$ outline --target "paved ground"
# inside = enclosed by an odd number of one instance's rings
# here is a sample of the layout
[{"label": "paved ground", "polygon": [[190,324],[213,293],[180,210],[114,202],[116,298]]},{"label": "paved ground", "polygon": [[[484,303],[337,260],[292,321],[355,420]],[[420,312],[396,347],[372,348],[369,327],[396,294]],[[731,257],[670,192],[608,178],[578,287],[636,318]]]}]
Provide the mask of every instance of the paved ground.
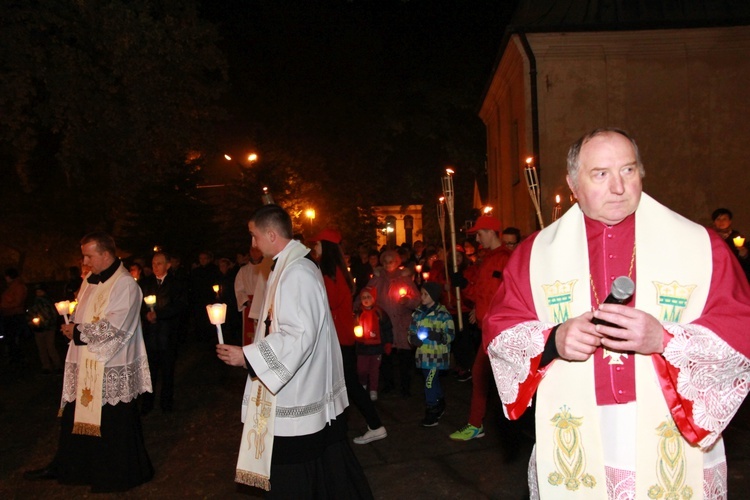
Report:
[{"label": "paved ground", "polygon": [[[416,376],[411,398],[387,395],[376,403],[389,434],[387,439],[362,446],[352,445],[364,468],[377,499],[520,499],[526,496],[526,465],[532,442],[517,426],[507,430],[498,426],[500,415],[495,396],[488,413],[487,437],[465,443],[451,441],[447,436],[463,424],[467,417],[471,385],[444,376],[448,409],[439,426],[427,430],[418,425],[423,413],[423,402]],[[258,490],[238,486],[232,481],[241,426],[239,422],[239,403],[244,382],[242,371],[224,366],[215,359],[209,347],[196,344],[186,344],[179,360],[176,412],[164,415],[158,410],[144,418],[145,439],[157,473],[154,480],[117,498],[260,498]],[[55,417],[60,395],[61,376],[40,375],[33,346],[27,345],[29,363],[21,370],[10,370],[5,359],[0,362],[0,498],[35,499],[90,498],[89,488],[62,486],[54,482],[29,483],[22,479],[22,471],[46,465],[56,447],[58,425]],[[730,479],[730,498],[745,498],[750,488],[750,413],[746,404],[726,434]],[[348,410],[351,438],[366,427],[358,412]]]}]

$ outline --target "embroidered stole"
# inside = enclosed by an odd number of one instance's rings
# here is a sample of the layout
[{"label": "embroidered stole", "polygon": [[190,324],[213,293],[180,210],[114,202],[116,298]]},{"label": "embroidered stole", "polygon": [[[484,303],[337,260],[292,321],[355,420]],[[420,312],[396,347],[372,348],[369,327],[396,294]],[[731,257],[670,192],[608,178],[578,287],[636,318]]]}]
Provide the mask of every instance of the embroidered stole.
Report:
[{"label": "embroidered stole", "polygon": [[[270,476],[274,434],[274,424],[276,409],[276,396],[268,390],[259,378],[247,378],[242,413],[244,423],[236,471],[235,482],[261,488],[270,492]],[[258,342],[266,336],[267,332],[265,319],[270,318],[271,331],[278,331],[278,323],[274,308],[277,289],[281,276],[288,265],[307,254],[309,249],[295,240],[291,240],[277,261],[267,284],[254,341]]]},{"label": "embroidered stole", "polygon": [[[608,438],[603,435],[596,401],[593,357],[585,362],[555,361],[549,368],[537,391],[536,416],[536,458],[539,490],[541,498],[608,498],[603,450]],[[707,298],[712,269],[710,241],[705,229],[667,209],[643,193],[636,214],[635,234],[637,275],[635,307],[651,314],[662,322],[687,323],[700,316]],[[703,453],[683,439],[670,415],[650,355],[635,355],[637,414],[634,431],[636,436],[636,499],[671,497],[701,499],[703,491]],[[558,324],[592,309],[585,221],[579,208],[576,204],[557,222],[541,232],[535,241],[531,254],[530,275],[533,299],[540,320]]]},{"label": "embroidered stole", "polygon": [[[78,346],[79,354],[77,366],[76,403],[72,433],[93,436],[101,437],[101,422],[103,386],[103,379],[105,362],[100,361],[89,351],[88,345]],[[115,282],[122,277],[129,276],[122,263],[112,277],[104,282],[100,283],[87,294],[90,285],[84,280],[79,296],[86,297],[85,307],[82,311],[80,323],[95,323],[106,318],[105,312],[109,302],[112,289]]]}]

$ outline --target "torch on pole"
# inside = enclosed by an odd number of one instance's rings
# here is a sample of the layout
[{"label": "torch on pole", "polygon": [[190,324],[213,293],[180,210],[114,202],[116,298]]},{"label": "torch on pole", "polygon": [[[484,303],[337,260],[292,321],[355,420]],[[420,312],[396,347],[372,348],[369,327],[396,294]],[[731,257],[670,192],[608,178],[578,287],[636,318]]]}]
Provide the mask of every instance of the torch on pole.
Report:
[{"label": "torch on pole", "polygon": [[[446,247],[445,226],[445,197],[440,197],[437,206],[437,215],[441,234],[443,254],[443,261],[446,280],[449,279],[448,262],[448,256]],[[449,297],[449,303],[450,303],[452,295],[449,284],[447,280],[445,287]]]},{"label": "torch on pole", "polygon": [[525,177],[529,193],[536,211],[536,213],[539,223],[541,229],[545,228],[540,206],[540,193],[537,170],[536,169],[533,162],[533,157],[526,158]]},{"label": "torch on pole", "polygon": [[[456,252],[456,241],[454,211],[454,188],[452,175],[455,173],[451,168],[446,168],[446,175],[442,178],[443,194],[445,199],[451,234],[451,244],[452,252],[453,272],[457,274],[458,270]],[[463,326],[460,289],[459,287],[455,287],[458,324],[459,331],[463,331]],[[450,276],[445,277],[449,279]]]}]

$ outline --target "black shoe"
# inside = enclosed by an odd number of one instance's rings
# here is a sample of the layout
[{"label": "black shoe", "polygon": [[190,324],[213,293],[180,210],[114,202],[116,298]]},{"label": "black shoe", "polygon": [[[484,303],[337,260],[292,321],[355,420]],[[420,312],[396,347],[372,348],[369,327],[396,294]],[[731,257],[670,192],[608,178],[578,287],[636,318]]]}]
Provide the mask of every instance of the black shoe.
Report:
[{"label": "black shoe", "polygon": [[439,420],[443,415],[445,411],[445,404],[443,399],[440,399],[436,405],[428,407],[425,413],[425,416],[421,424],[421,425],[425,427],[429,427],[438,426]]},{"label": "black shoe", "polygon": [[424,427],[433,427],[438,425],[439,423],[439,419],[436,414],[428,412],[425,415],[424,419],[422,420],[421,425]]},{"label": "black shoe", "polygon": [[52,468],[48,466],[44,468],[33,470],[25,471],[23,474],[23,478],[30,481],[51,480],[57,479],[56,474]]}]

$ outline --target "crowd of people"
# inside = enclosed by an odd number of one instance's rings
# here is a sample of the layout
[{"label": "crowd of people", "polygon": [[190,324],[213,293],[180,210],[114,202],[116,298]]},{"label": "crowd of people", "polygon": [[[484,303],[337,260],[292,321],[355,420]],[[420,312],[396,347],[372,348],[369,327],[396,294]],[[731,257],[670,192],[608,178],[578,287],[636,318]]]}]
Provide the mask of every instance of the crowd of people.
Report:
[{"label": "crowd of people", "polygon": [[[44,284],[36,284],[32,302],[17,269],[6,269],[2,305],[2,338],[8,360],[16,363],[24,336],[34,334],[43,372],[64,374],[61,436],[57,453],[48,466],[27,473],[26,478],[90,483],[94,491],[122,491],[149,480],[154,472],[143,444],[139,419],[155,410],[157,396],[161,412],[174,412],[179,392],[174,376],[180,343],[191,339],[213,345],[222,362],[248,370],[243,438],[237,466],[237,481],[267,489],[271,498],[305,495],[369,498],[370,488],[346,438],[346,425],[339,417],[351,402],[368,425],[352,442],[360,446],[389,437],[376,403],[387,395],[411,399],[412,377],[421,376],[425,414],[419,426],[436,427],[450,401],[440,376],[451,376],[472,385],[470,411],[465,424],[450,435],[451,440],[466,441],[483,437],[488,397],[496,389],[504,406],[503,424],[519,418],[532,406],[537,418],[537,445],[528,476],[532,498],[554,496],[560,485],[570,491],[585,488],[611,498],[645,486],[650,492],[685,496],[698,489],[726,489],[726,470],[720,434],[748,391],[736,378],[748,373],[750,346],[737,332],[750,314],[750,258],[742,236],[732,228],[732,211],[716,209],[710,231],[674,214],[640,191],[644,170],[635,141],[620,129],[599,129],[573,144],[568,160],[568,184],[579,202],[559,222],[526,238],[491,215],[479,216],[456,248],[420,240],[378,249],[366,242],[348,248],[339,231],[330,227],[304,241],[292,232],[290,215],[274,204],[256,210],[249,223],[251,249],[231,259],[201,252],[191,269],[184,268],[179,257],[159,250],[146,260],[120,261],[112,237],[92,232],[81,241],[83,271],[74,267],[63,294],[79,303],[70,323],[61,326],[63,335],[72,341],[63,366],[54,340],[61,322]],[[665,465],[656,451],[636,455],[632,445],[656,449],[656,444],[686,450],[680,466],[699,474],[677,484],[646,471],[656,463],[675,468],[675,458]],[[621,275],[637,283],[633,298],[614,305],[606,297],[614,280]],[[709,388],[690,385],[700,374],[684,353],[690,349],[704,349],[694,353],[719,382]],[[223,343],[218,341],[205,307],[216,302],[227,304]],[[571,457],[587,455],[585,471],[551,459],[565,443],[577,443]],[[678,258],[664,251],[671,241],[685,241]],[[114,465],[102,468],[80,458],[85,454]],[[725,374],[716,359],[733,360]],[[646,426],[667,430],[650,436]],[[727,398],[717,410],[716,395]]]}]

